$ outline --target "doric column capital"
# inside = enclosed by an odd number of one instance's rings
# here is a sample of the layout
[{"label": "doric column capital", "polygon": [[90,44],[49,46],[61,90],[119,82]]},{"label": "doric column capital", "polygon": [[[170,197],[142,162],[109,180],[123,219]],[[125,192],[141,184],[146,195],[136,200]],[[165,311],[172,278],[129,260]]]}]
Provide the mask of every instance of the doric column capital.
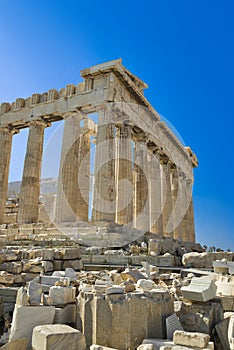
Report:
[{"label": "doric column capital", "polygon": [[51,123],[46,121],[42,119],[38,119],[40,120],[34,120],[29,122],[29,126],[41,126],[45,128],[51,126]]},{"label": "doric column capital", "polygon": [[14,128],[13,126],[9,125],[10,126],[5,126],[1,127],[0,125],[0,132],[4,132],[7,133],[7,132],[13,135],[19,133],[19,129]]},{"label": "doric column capital", "polygon": [[142,142],[146,143],[148,140],[148,134],[143,131],[143,130],[138,127],[139,126],[134,125],[132,128],[132,135],[133,141],[138,142]]},{"label": "doric column capital", "polygon": [[173,163],[168,157],[166,154],[160,154],[160,163],[163,167],[167,167],[172,168],[170,167],[174,164]]}]

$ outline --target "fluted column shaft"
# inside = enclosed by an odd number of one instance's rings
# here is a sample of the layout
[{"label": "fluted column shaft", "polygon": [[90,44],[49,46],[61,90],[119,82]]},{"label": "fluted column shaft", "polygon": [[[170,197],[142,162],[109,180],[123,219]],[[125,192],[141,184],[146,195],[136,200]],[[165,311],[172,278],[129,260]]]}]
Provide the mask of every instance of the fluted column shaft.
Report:
[{"label": "fluted column shaft", "polygon": [[187,223],[186,221],[187,227],[187,241],[194,243],[195,243],[195,228],[194,215],[194,211],[192,195],[192,182],[188,180],[186,181],[187,185],[187,206],[188,208],[186,213]]},{"label": "fluted column shaft", "polygon": [[78,219],[84,221],[88,221],[89,203],[90,176],[90,136],[89,132],[81,133],[79,143],[78,169],[78,183],[77,196],[76,200],[77,200],[78,215]]},{"label": "fluted column shaft", "polygon": [[150,228],[149,206],[148,183],[148,152],[145,140],[141,139],[137,140],[136,138],[135,142],[134,155],[134,185],[135,189],[134,202],[134,226],[138,229],[145,231],[148,231]]},{"label": "fluted column shaft", "polygon": [[161,162],[162,176],[162,207],[163,205],[162,212],[163,232],[163,236],[166,237],[173,238],[173,231],[171,231],[172,227],[169,224],[169,220],[171,216],[172,212],[172,203],[171,182],[171,171],[170,166],[171,168],[170,162],[167,160],[162,160]]},{"label": "fluted column shaft", "polygon": [[12,136],[14,132],[12,131],[8,128],[0,128],[0,182],[0,224],[4,224],[5,210],[8,191],[8,183],[9,169],[11,152],[12,144]]},{"label": "fluted column shaft", "polygon": [[179,197],[180,203],[180,222],[178,228],[179,234],[179,238],[183,241],[188,241],[187,236],[187,218],[186,213],[188,208],[187,199],[187,185],[186,181],[185,176],[184,174],[180,172],[179,175],[179,189],[180,199]]},{"label": "fluted column shaft", "polygon": [[35,121],[30,124],[29,133],[26,154],[24,164],[23,176],[22,181],[20,192],[20,198],[18,218],[18,223],[34,223],[38,222],[39,208],[40,182],[41,169],[43,148],[44,132],[45,127],[47,126],[45,122],[41,121]]},{"label": "fluted column shaft", "polygon": [[149,152],[148,158],[149,160],[149,177],[150,181],[149,188],[149,194],[150,216],[150,232],[157,234],[160,237],[162,237],[163,231],[162,222],[162,218],[161,214],[162,208],[161,177],[160,159],[158,154],[155,152]]},{"label": "fluted column shaft", "polygon": [[172,219],[171,223],[173,227],[173,238],[177,240],[181,238],[180,235],[179,227],[180,219],[180,198],[179,187],[178,172],[176,168],[173,168],[171,174],[171,182],[172,202]]},{"label": "fluted column shaft", "polygon": [[131,127],[128,125],[120,125],[117,130],[117,161],[116,159],[117,167],[116,171],[117,175],[116,187],[117,189],[117,222],[120,224],[127,224],[132,222],[133,214],[133,175],[132,154],[131,131]]},{"label": "fluted column shaft", "polygon": [[55,220],[59,223],[66,222],[75,222],[77,218],[78,210],[77,200],[78,192],[78,160],[79,154],[80,132],[80,120],[81,118],[79,114],[75,114],[74,116],[65,119],[61,154],[60,163],[57,198],[56,205],[56,216]]},{"label": "fluted column shaft", "polygon": [[104,221],[115,222],[116,216],[116,189],[115,166],[115,155],[116,151],[115,138],[115,125],[110,122],[108,112],[102,109],[99,113],[98,125],[96,141],[95,166],[94,173],[93,205],[92,217],[94,221]]}]

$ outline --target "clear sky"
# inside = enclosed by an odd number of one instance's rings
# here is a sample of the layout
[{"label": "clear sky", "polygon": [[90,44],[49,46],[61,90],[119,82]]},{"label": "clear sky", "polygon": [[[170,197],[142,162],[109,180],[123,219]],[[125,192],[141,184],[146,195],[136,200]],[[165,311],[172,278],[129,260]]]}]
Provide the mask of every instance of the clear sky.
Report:
[{"label": "clear sky", "polygon": [[[81,81],[79,71],[90,66],[121,57],[125,66],[149,85],[146,96],[157,111],[171,122],[183,138],[184,142],[194,150],[199,160],[199,168],[195,170],[194,198],[197,240],[203,244],[234,250],[234,188],[233,183],[234,175],[234,115],[233,111],[234,95],[234,0],[133,0],[118,1],[96,0],[39,0],[0,0],[0,102],[12,102],[18,97],[26,97],[55,88],[59,89],[69,83],[76,84]],[[13,151],[10,175],[10,181],[21,179],[23,153],[25,153],[27,130],[14,137]]]}]

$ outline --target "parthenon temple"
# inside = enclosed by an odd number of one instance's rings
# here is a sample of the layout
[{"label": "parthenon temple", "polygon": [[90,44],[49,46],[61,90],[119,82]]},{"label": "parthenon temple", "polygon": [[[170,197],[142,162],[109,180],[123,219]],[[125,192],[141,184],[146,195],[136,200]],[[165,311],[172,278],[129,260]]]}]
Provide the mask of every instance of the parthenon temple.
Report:
[{"label": "parthenon temple", "polygon": [[[59,91],[52,89],[42,94],[37,93],[26,99],[18,98],[12,103],[1,103],[0,111],[0,225],[6,222],[6,201],[8,197],[8,178],[11,155],[12,138],[24,128],[29,128],[28,139],[16,221],[17,225],[34,224],[39,223],[41,167],[42,167],[44,131],[54,123],[64,120],[64,127],[58,184],[53,210],[50,210],[49,217],[56,227],[86,227],[112,227],[122,227],[144,233],[149,232],[158,237],[167,237],[187,242],[195,242],[194,214],[192,198],[193,170],[198,164],[196,156],[189,147],[185,147],[144,96],[144,90],[148,86],[123,66],[121,58],[82,70],[81,75],[84,81],[76,85],[69,84]],[[91,150],[94,146],[94,160],[91,160]],[[98,121],[92,118],[93,113],[98,116]],[[93,161],[94,165],[91,171]]]}]

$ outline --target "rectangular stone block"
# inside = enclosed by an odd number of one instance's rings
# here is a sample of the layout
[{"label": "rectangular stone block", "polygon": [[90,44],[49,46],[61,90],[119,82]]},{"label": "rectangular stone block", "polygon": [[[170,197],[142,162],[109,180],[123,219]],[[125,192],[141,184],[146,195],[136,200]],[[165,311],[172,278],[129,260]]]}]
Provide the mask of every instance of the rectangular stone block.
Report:
[{"label": "rectangular stone block", "polygon": [[217,286],[216,286],[215,282],[208,277],[203,277],[197,278],[199,277],[193,277],[189,286],[185,286],[181,288],[181,291],[184,298],[189,300],[200,301],[205,302],[214,298],[216,295]]},{"label": "rectangular stone block", "polygon": [[4,287],[6,288],[0,287],[0,300],[4,303],[15,303],[17,294],[19,288],[15,287]]},{"label": "rectangular stone block", "polygon": [[76,271],[82,270],[83,266],[83,263],[81,259],[78,259],[74,260],[65,260],[63,264],[63,269],[65,270],[67,268],[72,268]]},{"label": "rectangular stone block", "polygon": [[16,339],[27,338],[28,342],[27,350],[31,350],[31,345],[32,333],[35,326],[49,324],[53,323],[55,312],[55,306],[21,306],[15,305],[13,316],[12,323],[9,340],[11,341]]},{"label": "rectangular stone block", "polygon": [[4,271],[0,271],[0,283],[3,284],[10,285],[8,284],[13,284],[15,280],[14,275],[6,272]]},{"label": "rectangular stone block", "polygon": [[75,324],[76,322],[76,304],[69,304],[62,308],[58,308],[56,307],[55,311],[54,324]]},{"label": "rectangular stone block", "polygon": [[[216,324],[215,326],[215,330],[214,334],[218,336],[219,340],[219,341],[222,345],[223,349],[228,349],[229,347],[228,337],[228,333],[229,319],[227,318],[222,321]],[[214,341],[215,343],[215,340]]]},{"label": "rectangular stone block", "polygon": [[[56,282],[60,281],[61,277],[62,276],[47,276],[45,275],[40,277],[40,283],[43,284],[47,285],[54,286]],[[68,282],[70,282],[70,279],[66,277],[62,277],[66,279],[67,279]]]},{"label": "rectangular stone block", "polygon": [[66,248],[62,250],[62,256],[64,260],[72,260],[79,259],[81,258],[80,249],[81,248]]},{"label": "rectangular stone block", "polygon": [[34,249],[36,250],[31,250],[29,253],[29,259],[34,259],[40,257],[43,259],[41,260],[48,260],[53,261],[54,253],[52,249]]},{"label": "rectangular stone block", "polygon": [[195,347],[203,349],[207,347],[210,340],[210,336],[208,334],[195,332],[187,332],[178,330],[174,332],[173,337],[173,342],[177,345],[179,345],[191,347]]},{"label": "rectangular stone block", "polygon": [[183,328],[176,314],[174,314],[166,318],[166,323],[167,339],[171,340],[173,339],[173,335],[176,330],[183,330]]},{"label": "rectangular stone block", "polygon": [[28,342],[29,341],[25,338],[21,338],[23,339],[13,340],[2,346],[1,345],[1,350],[27,350]]},{"label": "rectangular stone block", "polygon": [[61,271],[63,269],[63,265],[64,261],[62,260],[55,260],[53,261],[54,271]]},{"label": "rectangular stone block", "polygon": [[62,350],[66,349],[73,350],[85,350],[85,345],[84,338],[83,334],[79,331],[69,326],[65,325],[44,325],[42,326],[38,326],[34,328],[33,333],[32,342],[32,346],[34,350],[53,350],[51,349]]},{"label": "rectangular stone block", "polygon": [[68,287],[56,286],[52,286],[49,291],[49,297],[51,298],[53,305],[64,305],[69,303],[73,303],[75,302],[76,294],[76,288],[74,287]]}]

